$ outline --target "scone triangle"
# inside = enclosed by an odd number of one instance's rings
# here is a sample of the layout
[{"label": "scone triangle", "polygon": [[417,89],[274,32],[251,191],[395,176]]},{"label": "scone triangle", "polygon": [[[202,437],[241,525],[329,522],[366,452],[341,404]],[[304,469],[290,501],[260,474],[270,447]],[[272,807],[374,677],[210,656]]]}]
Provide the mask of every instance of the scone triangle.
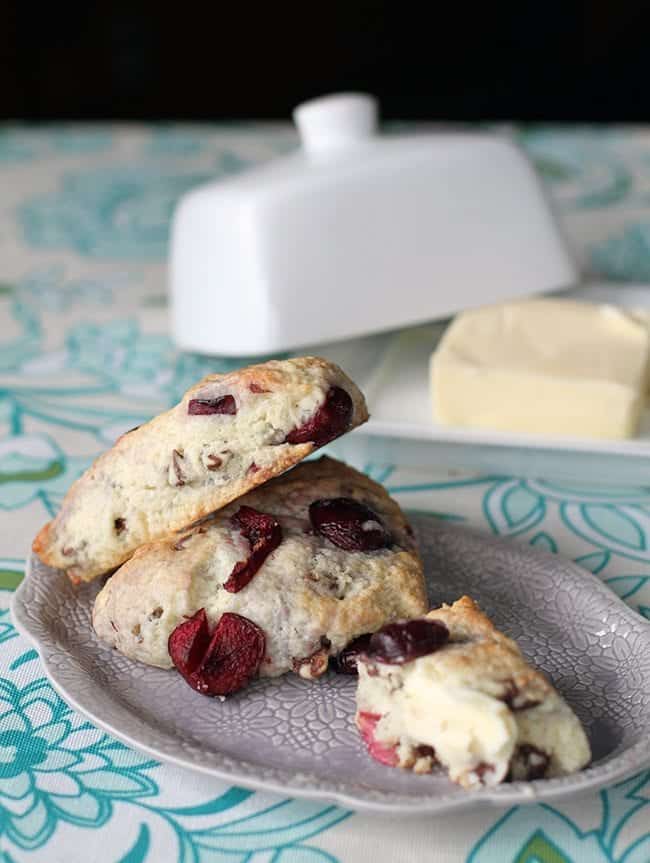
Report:
[{"label": "scone triangle", "polygon": [[[327,657],[337,655],[353,638],[376,630],[388,621],[423,614],[427,607],[422,568],[410,527],[400,509],[382,487],[354,469],[329,458],[303,463],[286,474],[256,489],[184,534],[144,546],[111,577],[96,599],[93,620],[98,637],[130,658],[167,669],[173,665],[167,643],[175,629],[204,609],[210,631],[227,614],[239,615],[260,629],[265,640],[264,656],[254,674],[271,677],[292,670],[306,677],[318,677],[327,667]],[[258,568],[239,580],[257,548],[265,552]],[[229,694],[215,683],[214,689],[195,688],[215,694]],[[269,549],[258,539],[262,533],[273,538]],[[253,537],[247,527],[252,524],[257,532]],[[208,677],[197,682],[212,686]]]},{"label": "scone triangle", "polygon": [[210,375],[188,391],[177,406],[121,437],[110,450],[98,458],[69,491],[57,516],[38,533],[32,548],[46,564],[65,570],[74,581],[87,581],[119,566],[141,546],[186,527],[297,464],[317,448],[368,420],[364,396],[339,367],[321,358],[304,357],[255,365],[229,373]]},{"label": "scone triangle", "polygon": [[446,769],[451,779],[469,789],[498,784],[506,779],[528,780],[568,775],[584,767],[591,758],[589,742],[577,716],[544,675],[527,663],[516,643],[499,631],[471,598],[466,596],[432,611],[424,618],[392,624],[374,634],[358,663],[357,724],[371,756],[387,766],[400,766],[423,774],[439,764]]}]

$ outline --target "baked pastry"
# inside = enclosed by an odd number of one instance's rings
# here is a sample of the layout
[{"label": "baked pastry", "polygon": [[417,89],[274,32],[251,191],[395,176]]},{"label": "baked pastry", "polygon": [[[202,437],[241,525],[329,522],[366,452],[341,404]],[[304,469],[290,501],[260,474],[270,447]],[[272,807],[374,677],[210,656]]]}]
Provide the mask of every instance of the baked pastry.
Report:
[{"label": "baked pastry", "polygon": [[[183,657],[192,652],[200,671],[190,683],[198,689],[222,696],[233,690],[223,683],[223,670],[212,654],[205,656],[208,644],[226,618],[230,635],[237,640],[253,655],[244,659],[253,670],[243,677],[274,676],[292,670],[307,678],[319,677],[327,668],[329,656],[338,654],[350,641],[393,620],[425,613],[427,607],[422,568],[411,529],[400,509],[381,486],[345,464],[326,457],[305,463],[249,493],[183,534],[141,547],[108,581],[94,602],[93,625],[99,637],[128,657],[161,668],[177,667],[189,679],[193,671]],[[212,674],[202,673],[208,663]],[[231,654],[215,642],[222,653]]]},{"label": "baked pastry", "polygon": [[32,547],[44,563],[65,570],[73,580],[87,581],[120,565],[140,546],[186,527],[296,464],[318,447],[366,421],[368,415],[363,395],[338,366],[319,358],[305,357],[250,366],[227,374],[209,375],[187,392],[177,406],[119,438],[71,487],[56,518],[41,529]]},{"label": "baked pastry", "polygon": [[453,780],[466,788],[498,784],[506,779],[527,780],[570,774],[584,767],[591,758],[588,740],[575,714],[542,674],[527,664],[515,642],[500,633],[467,595],[450,606],[444,605],[420,619],[393,623],[374,635],[358,660],[357,725],[371,755],[382,763],[427,773],[439,762]]}]

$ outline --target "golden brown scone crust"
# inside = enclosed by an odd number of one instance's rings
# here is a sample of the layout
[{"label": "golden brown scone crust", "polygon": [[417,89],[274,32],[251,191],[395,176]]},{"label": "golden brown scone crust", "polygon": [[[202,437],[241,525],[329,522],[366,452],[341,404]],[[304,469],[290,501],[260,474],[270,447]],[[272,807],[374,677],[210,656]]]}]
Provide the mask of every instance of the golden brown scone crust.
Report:
[{"label": "golden brown scone crust", "polygon": [[427,618],[443,622],[450,631],[450,644],[462,644],[462,649],[442,651],[436,656],[441,668],[450,675],[450,679],[461,679],[473,682],[483,681],[482,690],[491,683],[494,691],[489,693],[499,697],[508,694],[508,689],[518,694],[511,696],[521,703],[535,701],[539,703],[555,691],[542,673],[527,664],[516,643],[498,630],[473,599],[464,595],[452,605],[444,605],[428,613]]},{"label": "golden brown scone crust", "polygon": [[[156,666],[171,667],[167,646],[169,635],[182,620],[204,607],[212,626],[224,612],[234,612],[247,617],[263,629],[267,640],[267,657],[259,673],[272,676],[300,666],[301,662],[324,648],[324,656],[336,654],[354,637],[377,629],[390,620],[424,613],[427,606],[422,567],[408,523],[398,506],[380,485],[340,462],[327,458],[303,463],[285,475],[253,491],[183,535],[143,546],[109,580],[96,599],[93,623],[100,638],[129,657]],[[349,497],[364,502],[379,516],[392,535],[393,545],[371,552],[349,552],[337,547],[311,529],[307,507],[315,499]],[[236,562],[247,557],[248,545],[229,518],[242,504],[276,517],[282,526],[283,540],[246,587],[234,594],[221,588]]]},{"label": "golden brown scone crust", "polygon": [[[364,396],[339,367],[321,358],[304,357],[287,360],[267,362],[224,374],[209,375],[189,390],[178,405],[123,436],[72,485],[56,518],[43,527],[33,543],[33,550],[49,565],[66,570],[74,581],[87,581],[120,565],[141,545],[162,538],[195,522],[292,467],[316,449],[313,442],[293,444],[283,442],[288,432],[304,423],[323,403],[331,387],[341,387],[352,397],[353,409],[350,430],[368,419]],[[235,396],[237,415],[188,415],[188,404],[192,398],[215,399],[227,394]]]}]

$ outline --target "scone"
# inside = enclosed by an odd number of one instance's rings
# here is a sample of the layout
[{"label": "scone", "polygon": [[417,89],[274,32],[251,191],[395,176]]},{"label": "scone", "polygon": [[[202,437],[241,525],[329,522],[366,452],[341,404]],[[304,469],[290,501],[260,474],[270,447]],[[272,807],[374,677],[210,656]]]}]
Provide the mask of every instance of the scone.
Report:
[{"label": "scone", "polygon": [[[291,670],[310,678],[320,676],[327,669],[328,657],[339,653],[350,641],[393,620],[425,613],[427,607],[422,568],[410,527],[400,509],[382,487],[354,469],[325,457],[304,463],[246,495],[182,535],[142,547],[108,581],[96,598],[92,623],[99,637],[128,657],[161,668],[177,667],[188,678],[199,669],[191,683],[198,690],[222,695],[232,691],[223,681],[224,673],[219,655],[246,652],[242,662],[251,672],[242,676],[275,676]],[[239,646],[226,650],[218,630],[223,625]],[[209,639],[215,642],[207,652]]]},{"label": "scone", "polygon": [[323,444],[366,421],[368,415],[363,395],[338,366],[319,358],[305,357],[250,366],[227,374],[209,375],[188,391],[176,407],[122,436],[109,451],[102,455],[70,489],[56,518],[41,529],[32,547],[44,563],[65,570],[73,580],[87,581],[120,565],[140,546],[187,526],[293,466]]},{"label": "scone", "polygon": [[425,618],[391,624],[372,637],[365,652],[358,657],[357,725],[371,755],[383,763],[428,773],[437,762],[447,770],[451,779],[467,788],[497,784],[507,779],[528,780],[565,775],[583,768],[591,759],[589,743],[576,715],[542,674],[527,664],[515,642],[499,632],[468,596],[430,612]]}]

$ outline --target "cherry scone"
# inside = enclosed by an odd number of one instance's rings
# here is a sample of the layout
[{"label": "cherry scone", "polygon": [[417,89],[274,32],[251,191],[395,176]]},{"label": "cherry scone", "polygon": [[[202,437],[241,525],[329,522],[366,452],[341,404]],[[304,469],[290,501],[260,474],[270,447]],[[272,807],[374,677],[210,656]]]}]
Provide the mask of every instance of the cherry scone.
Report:
[{"label": "cherry scone", "polygon": [[326,457],[302,464],[252,492],[180,535],[144,546],[112,576],[95,599],[93,625],[100,638],[130,658],[161,668],[176,667],[196,690],[214,695],[228,695],[256,676],[275,676],[291,670],[307,678],[319,677],[327,668],[329,657],[339,654],[351,641],[394,620],[426,613],[427,604],[422,568],[411,529],[400,509],[381,486],[341,462]]},{"label": "cherry scone", "polygon": [[56,518],[42,528],[32,546],[43,562],[66,571],[74,581],[86,581],[115,568],[130,557],[138,547],[186,527],[295,465],[317,448],[366,421],[368,415],[363,395],[339,367],[321,358],[305,357],[259,364],[228,373],[209,375],[187,392],[177,406],[120,437],[71,487]]},{"label": "cherry scone", "polygon": [[529,780],[566,775],[582,769],[591,759],[590,748],[584,731],[575,713],[541,673],[527,664],[515,642],[499,632],[471,598],[465,596],[450,606],[445,604],[422,618],[392,623],[373,635],[356,660],[358,678],[356,723],[371,756],[385,765],[408,768],[419,773],[430,772],[437,763],[444,767],[452,780],[469,789],[508,780]]}]

